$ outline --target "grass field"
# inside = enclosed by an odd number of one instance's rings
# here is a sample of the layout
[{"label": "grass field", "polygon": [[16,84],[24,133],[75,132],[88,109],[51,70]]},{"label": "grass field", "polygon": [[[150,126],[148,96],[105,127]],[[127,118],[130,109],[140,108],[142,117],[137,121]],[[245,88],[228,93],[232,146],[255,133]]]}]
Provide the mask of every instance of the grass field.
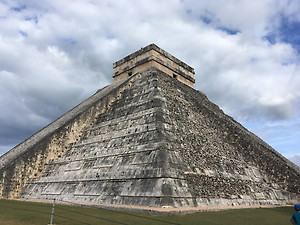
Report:
[{"label": "grass field", "polygon": [[[293,207],[268,208],[252,209],[243,209],[229,210],[214,212],[201,212],[192,214],[184,215],[160,216],[129,212],[114,211],[96,208],[77,207],[65,205],[56,205],[53,223],[57,225],[90,225],[94,224],[109,225],[115,224],[146,225],[154,224],[161,225],[173,225],[177,224],[188,225],[258,225],[285,225],[290,224],[290,218],[293,212]],[[23,202],[10,200],[0,199],[0,225],[47,225],[50,221],[52,205],[51,204]]]}]

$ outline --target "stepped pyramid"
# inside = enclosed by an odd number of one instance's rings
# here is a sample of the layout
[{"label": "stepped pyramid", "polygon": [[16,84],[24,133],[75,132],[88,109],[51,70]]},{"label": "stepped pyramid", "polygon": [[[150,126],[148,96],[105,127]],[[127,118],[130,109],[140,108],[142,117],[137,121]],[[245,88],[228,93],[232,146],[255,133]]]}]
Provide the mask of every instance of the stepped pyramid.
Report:
[{"label": "stepped pyramid", "polygon": [[0,195],[4,198],[53,199],[64,201],[145,206],[160,207],[182,207],[285,204],[300,201],[300,169],[232,118],[226,115],[201,92],[193,89],[195,70],[155,45],[152,44],[114,63],[114,83],[98,91],[92,96],[46,127],[11,150],[0,158]]}]

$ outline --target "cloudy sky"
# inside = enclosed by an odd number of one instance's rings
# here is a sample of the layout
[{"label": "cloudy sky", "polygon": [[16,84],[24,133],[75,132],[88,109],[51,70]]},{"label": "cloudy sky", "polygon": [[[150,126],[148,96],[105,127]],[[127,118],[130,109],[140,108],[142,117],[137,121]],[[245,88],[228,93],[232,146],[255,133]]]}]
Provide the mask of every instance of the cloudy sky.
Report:
[{"label": "cloudy sky", "polygon": [[196,76],[195,88],[207,94],[210,100],[219,105],[222,109],[264,140],[280,153],[300,165],[300,12],[300,0],[294,0],[175,0],[18,0],[0,0],[0,155],[4,153],[91,95],[98,89],[112,83],[112,63],[150,43],[154,43],[183,61],[195,68]]}]

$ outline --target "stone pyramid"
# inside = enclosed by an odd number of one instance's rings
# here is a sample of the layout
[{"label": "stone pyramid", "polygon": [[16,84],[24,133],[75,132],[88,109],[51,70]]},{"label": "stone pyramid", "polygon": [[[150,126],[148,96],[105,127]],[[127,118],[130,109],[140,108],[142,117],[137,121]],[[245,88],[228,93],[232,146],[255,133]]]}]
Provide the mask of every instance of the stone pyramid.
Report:
[{"label": "stone pyramid", "polygon": [[182,207],[285,204],[300,201],[300,169],[232,118],[226,115],[202,93],[193,89],[194,73],[193,69],[153,44],[152,44],[114,63],[114,83],[98,91],[92,96],[52,123],[4,155],[0,159],[0,196],[7,198],[54,199],[63,201],[160,207]]}]

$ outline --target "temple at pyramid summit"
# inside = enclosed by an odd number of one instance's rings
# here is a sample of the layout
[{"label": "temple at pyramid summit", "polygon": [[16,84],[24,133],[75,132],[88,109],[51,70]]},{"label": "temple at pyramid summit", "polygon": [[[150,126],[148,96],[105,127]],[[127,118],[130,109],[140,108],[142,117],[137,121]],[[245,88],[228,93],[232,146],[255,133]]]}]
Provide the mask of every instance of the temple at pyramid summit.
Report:
[{"label": "temple at pyramid summit", "polygon": [[151,44],[113,64],[113,84],[106,86],[62,116],[12,149],[0,158],[0,194],[1,198],[43,199],[94,204],[132,205],[142,207],[169,208],[223,206],[282,205],[300,202],[300,168],[289,161],[258,137],[222,111],[218,106],[213,103],[201,92],[194,89],[195,75],[194,69],[154,44]]}]

